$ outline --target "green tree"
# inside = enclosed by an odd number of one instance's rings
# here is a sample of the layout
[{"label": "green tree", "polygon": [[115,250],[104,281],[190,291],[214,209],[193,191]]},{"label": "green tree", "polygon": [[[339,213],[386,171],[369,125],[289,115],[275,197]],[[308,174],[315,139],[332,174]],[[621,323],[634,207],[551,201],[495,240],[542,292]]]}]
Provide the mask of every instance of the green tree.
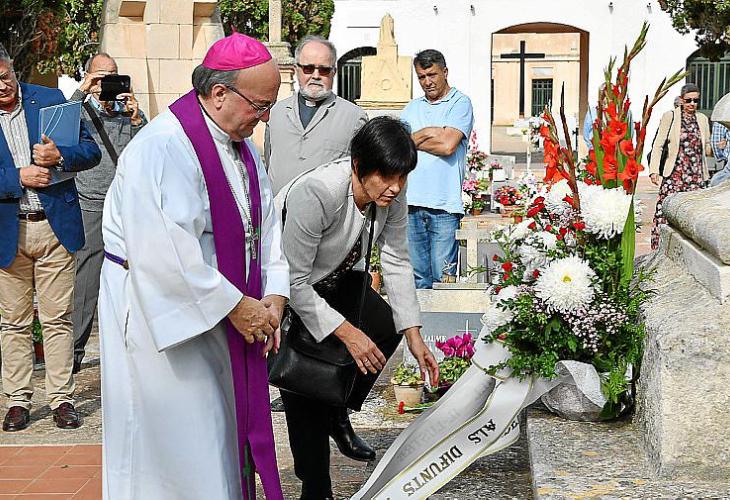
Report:
[{"label": "green tree", "polygon": [[98,36],[103,0],[0,0],[0,40],[14,60],[14,67],[20,79],[27,79],[36,67],[42,72],[52,72],[56,74],[68,74],[78,78],[84,62],[98,47]]},{"label": "green tree", "polygon": [[[320,35],[325,37],[329,36],[331,25],[331,19],[334,12],[334,0],[282,0],[282,39],[294,47],[303,36],[310,34]],[[219,6],[226,34],[230,34],[234,30],[262,40],[268,40],[268,0],[219,0]]]},{"label": "green tree", "polygon": [[680,33],[685,34],[695,31],[695,39],[700,49],[702,55],[712,60],[716,60],[723,56],[730,48],[730,34],[727,30],[730,26],[730,0],[659,0],[660,5],[663,10],[669,13],[672,18],[673,25]]}]

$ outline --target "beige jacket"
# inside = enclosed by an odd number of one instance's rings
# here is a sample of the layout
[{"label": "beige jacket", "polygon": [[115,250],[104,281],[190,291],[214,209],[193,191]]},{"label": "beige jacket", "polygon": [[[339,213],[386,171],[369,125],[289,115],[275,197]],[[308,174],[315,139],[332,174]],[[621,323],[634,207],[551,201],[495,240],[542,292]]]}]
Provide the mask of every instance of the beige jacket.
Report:
[{"label": "beige jacket", "polygon": [[[681,108],[676,108],[672,111],[668,111],[662,116],[657,133],[651,151],[651,160],[649,166],[649,170],[650,174],[660,174],[660,167],[662,148],[665,141],[668,137],[668,154],[664,168],[663,177],[669,177],[673,172],[678,154],[681,129]],[[709,179],[709,174],[706,157],[713,154],[710,140],[711,136],[708,119],[704,114],[697,112],[696,115],[700,130],[701,140],[704,146],[703,165],[703,180]]]},{"label": "beige jacket", "polygon": [[265,131],[264,154],[263,158],[266,164],[273,190],[275,195],[295,177],[316,167],[349,155],[350,142],[355,133],[367,120],[367,114],[356,105],[335,95],[331,95],[320,105],[307,127],[303,128],[299,111],[298,92],[276,104],[271,111],[270,118]]},{"label": "beige jacket", "polygon": [[[366,218],[355,205],[352,190],[350,157],[346,157],[319,167],[301,176],[282,189],[276,198],[276,205],[280,210],[286,198],[287,213],[283,231],[283,247],[290,266],[290,304],[300,317],[307,328],[319,342],[344,322],[345,318],[335,310],[314,290],[313,285],[332,272],[343,262],[362,231],[363,253],[367,247],[369,224],[365,226]],[[413,271],[409,258],[407,235],[408,208],[404,189],[388,207],[376,209],[374,240],[381,249],[381,263],[385,286],[393,312],[394,323],[399,332],[414,326],[421,326],[419,305],[416,294]]]}]

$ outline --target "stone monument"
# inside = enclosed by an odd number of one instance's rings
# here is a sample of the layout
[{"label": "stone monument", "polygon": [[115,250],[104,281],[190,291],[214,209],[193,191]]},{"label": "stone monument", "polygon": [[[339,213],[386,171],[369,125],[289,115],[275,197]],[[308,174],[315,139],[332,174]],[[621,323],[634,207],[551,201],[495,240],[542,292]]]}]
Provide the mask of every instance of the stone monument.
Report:
[{"label": "stone monument", "polygon": [[291,49],[288,42],[282,41],[281,37],[282,29],[282,5],[281,0],[269,0],[269,34],[267,46],[278,64],[281,77],[281,85],[279,91],[278,100],[281,100],[293,94],[294,88],[294,77],[295,61],[291,54]]},{"label": "stone monument", "polygon": [[730,482],[730,426],[727,414],[730,407],[730,300],[730,199],[730,183],[726,182],[711,189],[673,195],[662,206],[670,224],[662,227],[660,249],[641,259],[640,264],[654,272],[653,281],[649,286],[657,292],[643,309],[646,326],[645,352],[640,376],[636,422],[641,430],[644,446],[654,473],[661,479]]},{"label": "stone monument", "polygon": [[130,75],[133,89],[144,112],[151,118],[165,110],[170,103],[192,88],[191,81],[192,70],[201,62],[209,46],[224,35],[216,0],[106,0],[104,4],[101,34],[101,51],[106,52],[116,59],[120,73]]},{"label": "stone monument", "polygon": [[381,22],[379,39],[376,56],[363,56],[362,61],[362,88],[361,97],[356,103],[367,110],[400,110],[412,99],[412,57],[398,55],[398,46],[395,40],[393,18],[387,13]]}]

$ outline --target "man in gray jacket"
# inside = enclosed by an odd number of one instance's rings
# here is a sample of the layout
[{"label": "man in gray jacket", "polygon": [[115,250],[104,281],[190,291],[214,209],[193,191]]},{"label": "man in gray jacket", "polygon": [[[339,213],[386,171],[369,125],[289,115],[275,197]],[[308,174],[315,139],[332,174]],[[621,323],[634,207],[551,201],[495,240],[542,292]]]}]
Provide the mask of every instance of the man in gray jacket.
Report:
[{"label": "man in gray jacket", "polygon": [[275,194],[301,173],[348,155],[350,142],[355,133],[367,120],[367,114],[356,105],[333,94],[332,89],[337,63],[336,49],[331,42],[321,37],[309,35],[303,38],[295,50],[296,72],[299,89],[294,95],[276,104],[271,111],[265,137],[264,158]]},{"label": "man in gray jacket", "polygon": [[115,174],[118,156],[135,135],[147,122],[133,94],[120,94],[117,101],[102,101],[98,100],[101,90],[100,81],[104,76],[117,73],[117,66],[112,56],[100,52],[88,60],[84,80],[77,91],[72,95],[71,100],[85,100],[82,116],[86,126],[101,149],[102,159],[97,167],[77,174],[75,181],[78,190],[85,235],[85,246],[76,253],[76,272],[74,298],[74,310],[72,316],[74,332],[74,354],[73,373],[79,372],[85,353],[85,347],[91,333],[99,292],[100,272],[104,258],[101,226],[104,199]]}]

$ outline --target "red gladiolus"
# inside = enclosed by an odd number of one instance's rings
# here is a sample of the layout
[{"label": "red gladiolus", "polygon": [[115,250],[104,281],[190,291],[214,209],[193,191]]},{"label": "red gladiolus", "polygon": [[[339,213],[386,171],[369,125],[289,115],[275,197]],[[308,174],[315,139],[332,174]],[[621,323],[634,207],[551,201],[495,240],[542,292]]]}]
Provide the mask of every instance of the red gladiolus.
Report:
[{"label": "red gladiolus", "polygon": [[545,208],[543,204],[539,204],[539,205],[534,206],[528,210],[526,214],[528,218],[534,217],[536,215]]},{"label": "red gladiolus", "polygon": [[513,263],[511,262],[504,262],[501,267],[504,271],[508,273],[512,271],[513,267]]},{"label": "red gladiolus", "polygon": [[615,102],[610,102],[606,110],[607,113],[611,119],[612,120],[617,120],[618,116],[617,115],[617,111]]},{"label": "red gladiolus", "polygon": [[571,205],[572,206],[574,206],[574,200],[571,196],[567,195],[563,198],[563,201]]},{"label": "red gladiolus", "polygon": [[628,157],[635,157],[635,151],[633,142],[629,139],[630,140],[622,140],[619,144],[620,149],[623,154]]}]

